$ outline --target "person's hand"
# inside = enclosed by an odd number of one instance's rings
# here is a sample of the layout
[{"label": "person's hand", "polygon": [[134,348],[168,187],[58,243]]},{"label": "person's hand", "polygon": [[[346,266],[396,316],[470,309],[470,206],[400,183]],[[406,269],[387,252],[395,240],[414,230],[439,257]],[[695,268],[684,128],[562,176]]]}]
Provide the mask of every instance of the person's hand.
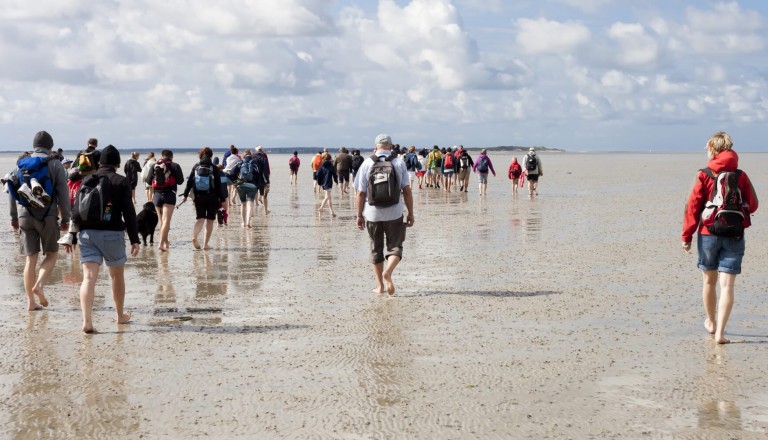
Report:
[{"label": "person's hand", "polygon": [[74,246],[72,245],[63,245],[64,249],[67,254],[71,254],[73,250]]},{"label": "person's hand", "polygon": [[227,208],[227,204],[228,202],[226,199],[220,203],[220,208],[224,210],[228,209]]},{"label": "person's hand", "polygon": [[360,216],[358,216],[357,219],[357,227],[359,230],[363,230],[364,228],[365,221],[364,217]]},{"label": "person's hand", "polygon": [[691,246],[691,242],[683,242],[682,245],[683,251],[687,253],[690,253]]},{"label": "person's hand", "polygon": [[131,244],[131,249],[130,253],[132,257],[136,257],[137,256],[140,249],[140,244],[138,243],[135,243]]},{"label": "person's hand", "polygon": [[11,225],[14,231],[18,231],[19,229],[19,223],[18,219],[13,219],[15,220],[11,220]]},{"label": "person's hand", "polygon": [[413,226],[415,219],[413,214],[411,213],[409,213],[406,219],[406,227],[410,227]]}]

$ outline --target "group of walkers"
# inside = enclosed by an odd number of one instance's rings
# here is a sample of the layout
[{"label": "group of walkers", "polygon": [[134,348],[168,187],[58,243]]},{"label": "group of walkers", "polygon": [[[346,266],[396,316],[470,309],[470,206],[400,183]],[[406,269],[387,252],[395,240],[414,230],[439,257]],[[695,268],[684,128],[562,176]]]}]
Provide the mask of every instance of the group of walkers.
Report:
[{"label": "group of walkers", "polygon": [[[196,249],[208,249],[215,219],[225,224],[229,207],[240,201],[243,228],[249,228],[256,205],[260,203],[268,215],[270,163],[261,146],[242,154],[232,145],[220,161],[207,146],[198,151],[199,159],[186,178],[170,150],[163,150],[159,160],[150,152],[141,166],[134,152],[123,168],[125,176],[117,174],[122,155],[112,144],[98,151],[98,141],[92,138],[74,160],[65,159],[61,152],[53,153],[53,137],[43,130],[33,138],[33,151],[20,156],[15,168],[1,180],[11,197],[11,226],[19,232],[20,253],[25,257],[23,279],[29,312],[49,306],[44,290],[58,257],[59,245],[69,254],[79,242],[83,277],[80,294],[84,333],[94,332],[92,313],[95,285],[101,265],[106,264],[110,276],[117,324],[129,323],[132,314],[124,309],[126,248],[125,237],[127,232],[131,256],[137,256],[140,244],[135,191],[140,181],[145,185],[148,209],[156,210],[160,226],[160,251],[169,251],[169,231],[179,185],[184,185],[181,205],[193,194],[196,217],[191,240]],[[415,179],[420,187],[467,190],[470,170],[478,174],[480,194],[486,194],[488,172],[497,175],[485,149],[474,160],[464,148],[415,152],[415,146],[401,152],[387,134],[376,136],[373,155],[364,159],[356,149],[350,154],[345,148],[334,158],[326,151],[319,151],[312,161],[315,191],[325,191],[318,213],[327,207],[335,218],[331,196],[333,183],[339,184],[341,193],[346,195],[351,180],[355,190],[356,226],[369,234],[376,293],[395,294],[394,271],[402,258],[406,229],[415,223],[412,188]],[[705,144],[709,160],[706,168],[699,170],[686,206],[682,236],[683,251],[690,252],[693,235],[697,232],[698,266],[703,272],[702,296],[706,318],[703,325],[719,345],[730,342],[724,332],[734,301],[734,286],[745,250],[744,232],[759,203],[748,174],[738,169],[738,157],[729,134],[717,131]],[[532,147],[521,164],[514,157],[507,171],[516,191],[527,175],[529,197],[537,195],[538,178],[543,175],[540,159]],[[300,160],[296,151],[289,161],[292,185],[297,183]],[[45,256],[37,269],[41,250]],[[202,246],[198,241],[201,231],[204,235]]]},{"label": "group of walkers", "polygon": [[[410,187],[416,182],[419,189],[428,188],[442,189],[447,192],[452,192],[457,186],[459,192],[468,192],[470,176],[475,172],[478,176],[479,195],[487,195],[488,174],[497,175],[486,148],[482,149],[475,160],[463,146],[441,149],[435,144],[431,150],[424,148],[417,152],[415,146],[401,149],[400,145],[394,145],[390,151],[391,156],[400,157],[405,165]],[[366,158],[362,157],[359,149],[350,152],[343,146],[334,159],[327,149],[316,152],[312,160],[313,185],[316,192],[324,191],[325,195],[318,212],[328,206],[334,218],[331,190],[334,184],[338,184],[341,195],[348,194],[350,179],[354,180],[357,173]],[[529,198],[538,195],[538,179],[543,176],[542,162],[534,148],[530,148],[523,160],[522,166],[514,156],[508,170],[507,176],[512,182],[512,194],[517,194],[524,181],[528,181]],[[296,184],[300,161],[295,151],[288,162],[291,175],[291,184]]]}]

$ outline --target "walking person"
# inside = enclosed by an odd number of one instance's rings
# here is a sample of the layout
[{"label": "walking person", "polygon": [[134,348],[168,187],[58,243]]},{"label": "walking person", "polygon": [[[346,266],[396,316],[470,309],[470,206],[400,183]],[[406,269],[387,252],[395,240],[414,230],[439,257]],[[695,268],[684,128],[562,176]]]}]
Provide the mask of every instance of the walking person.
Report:
[{"label": "walking person", "polygon": [[508,177],[512,182],[512,190],[513,194],[517,194],[519,186],[519,179],[523,171],[521,166],[517,159],[517,157],[513,157],[508,170]]},{"label": "walking person", "polygon": [[442,168],[441,168],[443,179],[444,191],[448,192],[452,192],[452,184],[453,176],[456,170],[456,160],[451,148],[450,147],[446,149],[446,153],[443,155]]},{"label": "walking person", "polygon": [[291,184],[296,186],[297,182],[298,173],[300,166],[301,162],[298,156],[298,152],[294,151],[292,156],[289,159],[288,163],[290,171],[291,177]]},{"label": "walking person", "polygon": [[157,161],[152,171],[147,175],[147,181],[152,187],[154,191],[153,198],[153,202],[156,207],[160,228],[160,243],[158,247],[159,251],[168,251],[170,246],[169,237],[170,226],[177,199],[177,185],[184,181],[184,176],[180,166],[173,161],[173,151],[164,149],[161,153],[161,159]]},{"label": "walking person", "polygon": [[[703,278],[702,296],[706,316],[704,327],[714,338],[716,343],[725,344],[731,341],[725,337],[725,331],[734,301],[734,288],[736,276],[741,272],[741,265],[745,250],[744,228],[750,226],[749,215],[758,209],[758,199],[750,180],[745,172],[738,170],[739,158],[736,152],[732,150],[733,143],[731,138],[726,132],[716,132],[709,139],[706,146],[709,161],[706,168],[698,171],[694,185],[687,202],[683,223],[682,244],[684,252],[690,252],[693,235],[697,231],[698,268],[702,270]],[[729,221],[726,228],[719,228],[719,219],[715,224],[709,225],[709,217],[703,215],[710,205],[718,207],[717,203],[724,199],[725,207],[735,211],[736,221]],[[720,299],[716,298],[718,282],[720,286]],[[721,218],[726,220],[732,214],[724,214]],[[726,206],[731,202],[736,206]],[[726,184],[722,185],[724,179]]]},{"label": "walking person", "polygon": [[491,161],[487,154],[487,149],[482,149],[476,161],[473,166],[473,170],[478,174],[479,184],[479,191],[480,195],[487,195],[487,180],[489,169],[493,174],[495,178],[496,174]]},{"label": "walking person", "polygon": [[253,159],[255,163],[255,168],[257,175],[257,189],[259,196],[258,196],[263,206],[265,215],[267,215],[271,212],[268,208],[268,197],[270,189],[270,178],[271,172],[268,157],[261,147],[257,145]]},{"label": "walking person", "polygon": [[461,192],[468,192],[468,185],[472,169],[474,162],[472,158],[468,153],[466,149],[461,148],[461,151],[458,158],[457,163],[457,179],[460,185],[459,190]]},{"label": "walking person", "polygon": [[430,187],[440,188],[440,181],[442,177],[442,154],[438,145],[434,145],[428,156],[427,181],[428,182],[427,186]]},{"label": "walking person", "polygon": [[237,178],[235,170],[238,165],[242,162],[242,158],[239,153],[239,151],[233,144],[228,151],[230,153],[224,160],[224,171],[226,174],[228,179],[229,205],[235,205],[236,203],[235,195],[236,189],[235,182]]},{"label": "walking person", "polygon": [[317,211],[318,216],[322,215],[323,208],[327,205],[333,218],[337,217],[333,209],[332,192],[333,183],[339,183],[339,180],[336,168],[332,162],[331,157],[329,153],[323,153],[323,161],[316,174],[317,183],[321,186],[324,192],[324,198],[320,206]]},{"label": "walking person", "polygon": [[235,183],[236,190],[241,203],[241,226],[244,228],[252,228],[251,220],[255,207],[258,192],[257,187],[257,179],[256,164],[254,163],[252,154],[247,150],[242,161],[236,168],[235,172],[237,176]]},{"label": "walking person", "polygon": [[137,152],[133,152],[130,159],[127,160],[124,166],[124,173],[132,189],[132,202],[136,205],[136,197],[135,193],[138,182],[139,176],[142,171],[142,166],[138,163],[139,153]]},{"label": "walking person", "polygon": [[356,149],[352,151],[351,171],[353,186],[356,190],[355,182],[357,174],[361,166],[365,159],[360,154],[360,150]]},{"label": "walking person", "polygon": [[[208,147],[203,147],[199,152],[199,161],[193,168],[187,180],[182,203],[186,201],[190,192],[194,190],[194,205],[196,213],[196,220],[192,234],[193,248],[206,250],[210,249],[209,243],[213,230],[213,226],[219,209],[225,209],[227,205],[228,190],[226,186],[222,185],[221,175],[222,171],[212,163],[213,151]],[[198,236],[205,225],[203,245],[199,245]]]},{"label": "walking person", "polygon": [[154,152],[149,152],[146,157],[143,164],[141,174],[141,180],[144,184],[146,191],[146,196],[148,202],[153,200],[154,191],[153,190],[151,184],[147,183],[147,178],[154,168],[156,161]]},{"label": "walking person", "polygon": [[[24,288],[28,303],[28,311],[40,310],[49,305],[44,289],[58,258],[60,231],[66,231],[70,218],[71,209],[66,172],[60,161],[53,159],[52,149],[54,145],[52,136],[45,131],[40,131],[33,137],[33,154],[21,158],[17,163],[17,170],[11,177],[11,181],[7,186],[13,198],[11,205],[11,217],[18,220],[20,252],[25,258],[23,273]],[[41,250],[45,256],[37,272],[37,265]],[[58,222],[57,214],[61,213],[61,223]],[[28,176],[29,181],[22,176]]]},{"label": "walking person", "polygon": [[323,151],[319,151],[312,158],[311,166],[313,174],[313,192],[317,192],[321,190],[318,184],[317,179],[317,172],[321,165],[323,161]]},{"label": "walking person", "polygon": [[[115,306],[117,324],[126,324],[131,320],[132,314],[124,310],[125,288],[124,266],[127,260],[125,245],[125,232],[127,231],[130,244],[130,256],[137,257],[140,247],[140,242],[135,210],[132,201],[131,186],[126,178],[115,173],[121,162],[119,152],[114,146],[110,145],[102,150],[98,169],[95,174],[86,178],[84,185],[89,185],[88,180],[95,179],[100,181],[99,185],[106,185],[109,203],[97,222],[79,223],[74,226],[79,230],[80,258],[83,274],[83,279],[80,289],[80,302],[83,320],[82,331],[86,333],[95,333],[92,316],[95,291],[95,286],[102,263],[106,263],[111,281],[112,296]],[[66,253],[71,253],[74,246],[71,241],[65,245]]]},{"label": "walking person", "polygon": [[[413,198],[405,164],[401,159],[391,156],[392,143],[389,135],[381,134],[375,138],[375,151],[373,156],[365,160],[359,171],[358,177],[355,181],[357,192],[357,226],[359,230],[367,229],[371,242],[371,258],[376,284],[375,293],[387,293],[392,295],[396,292],[392,276],[395,269],[402,258],[406,229],[414,224]],[[403,201],[407,210],[406,222],[403,222]],[[386,254],[384,249],[386,242]]]},{"label": "walking person", "polygon": [[533,198],[533,195],[538,195],[537,191],[539,178],[543,176],[543,170],[541,160],[536,153],[534,148],[531,147],[524,160],[527,177],[529,194],[529,198]]},{"label": "walking person", "polygon": [[334,163],[337,173],[339,186],[341,193],[341,195],[348,194],[349,183],[350,179],[350,174],[352,163],[352,157],[349,153],[346,147],[341,147],[340,152],[335,158]]}]

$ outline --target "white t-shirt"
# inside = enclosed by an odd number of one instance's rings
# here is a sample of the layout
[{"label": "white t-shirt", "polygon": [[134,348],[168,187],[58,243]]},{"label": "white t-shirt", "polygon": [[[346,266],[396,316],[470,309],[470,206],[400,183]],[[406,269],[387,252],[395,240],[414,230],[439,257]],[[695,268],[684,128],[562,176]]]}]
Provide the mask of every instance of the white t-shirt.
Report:
[{"label": "white t-shirt", "polygon": [[[367,221],[375,222],[396,220],[404,215],[404,207],[401,196],[397,204],[387,207],[375,207],[368,205],[367,198],[363,210],[363,215]],[[369,157],[362,164],[355,178],[355,187],[359,192],[367,193],[370,171],[374,161]],[[401,183],[401,190],[411,185],[406,166],[402,159],[398,157],[392,160],[392,164]],[[390,155],[390,151],[384,150],[380,150],[375,153],[380,158]]]}]

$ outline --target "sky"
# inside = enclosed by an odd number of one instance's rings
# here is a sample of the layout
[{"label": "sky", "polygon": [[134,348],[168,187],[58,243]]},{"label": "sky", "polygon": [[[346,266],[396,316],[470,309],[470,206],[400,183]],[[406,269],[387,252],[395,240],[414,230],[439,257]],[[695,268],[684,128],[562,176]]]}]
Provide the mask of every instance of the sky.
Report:
[{"label": "sky", "polygon": [[768,1],[589,0],[181,0],[37,0],[0,0],[0,150],[28,149],[37,130],[47,130],[59,148],[82,149],[90,136],[121,148],[242,147],[371,147],[378,133],[387,133],[400,145],[486,147],[503,145],[544,146],[572,151],[702,151],[710,134],[723,129],[732,135],[736,151],[768,151],[768,59],[766,26]]}]

